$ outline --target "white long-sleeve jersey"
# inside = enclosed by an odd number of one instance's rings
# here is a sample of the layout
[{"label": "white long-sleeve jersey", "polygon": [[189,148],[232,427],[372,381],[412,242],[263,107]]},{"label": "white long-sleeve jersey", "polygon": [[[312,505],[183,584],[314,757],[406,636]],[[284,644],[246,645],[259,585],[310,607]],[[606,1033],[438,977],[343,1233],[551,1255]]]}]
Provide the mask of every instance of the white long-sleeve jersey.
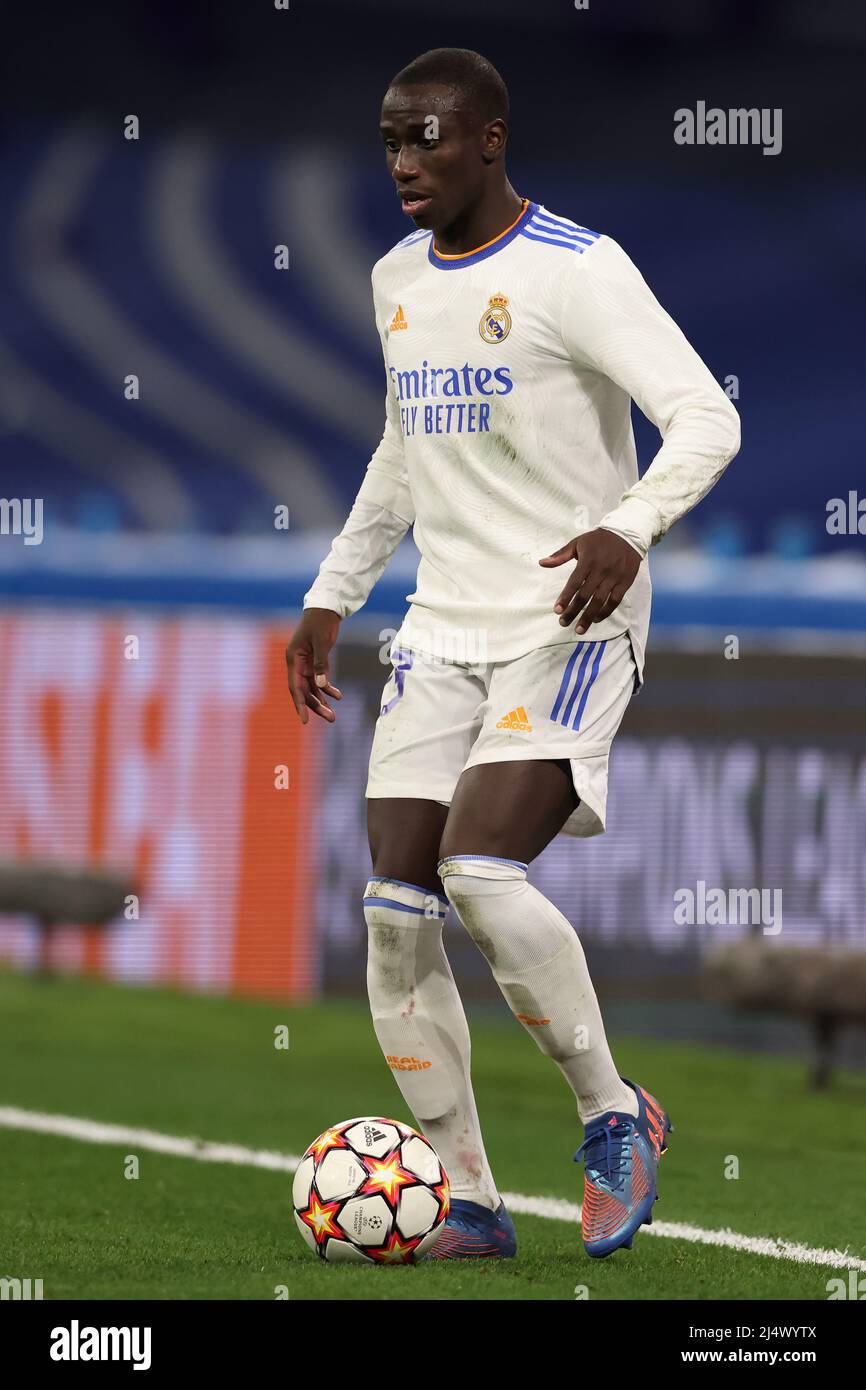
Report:
[{"label": "white long-sleeve jersey", "polygon": [[[437,253],[430,231],[412,232],[377,263],[373,271],[374,304],[387,378],[385,431],[368,467],[349,520],[305,597],[303,606],[329,607],[345,616],[359,608],[410,524],[421,558],[399,641],[429,655],[488,661],[512,659],[542,645],[574,641],[574,624],[563,628],[553,608],[574,564],[544,569],[537,562],[582,532],[601,525],[626,537],[644,558],[635,582],[612,617],[591,627],[593,639],[610,638],[628,629],[642,670],[651,595],[646,553],[714,484],[739,448],[739,418],[728,398],[618,243],[529,202],[511,228],[477,251],[453,257]],[[662,434],[662,447],[639,480],[630,411],[632,398]]]}]

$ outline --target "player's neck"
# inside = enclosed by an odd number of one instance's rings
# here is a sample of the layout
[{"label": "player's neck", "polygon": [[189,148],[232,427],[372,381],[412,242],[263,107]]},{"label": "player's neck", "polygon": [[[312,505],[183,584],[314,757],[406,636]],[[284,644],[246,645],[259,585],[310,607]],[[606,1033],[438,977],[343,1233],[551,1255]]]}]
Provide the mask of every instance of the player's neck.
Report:
[{"label": "player's neck", "polygon": [[524,202],[507,181],[502,188],[496,190],[462,213],[446,227],[433,229],[433,240],[437,251],[444,255],[463,255],[484,246],[506,231],[520,215]]}]

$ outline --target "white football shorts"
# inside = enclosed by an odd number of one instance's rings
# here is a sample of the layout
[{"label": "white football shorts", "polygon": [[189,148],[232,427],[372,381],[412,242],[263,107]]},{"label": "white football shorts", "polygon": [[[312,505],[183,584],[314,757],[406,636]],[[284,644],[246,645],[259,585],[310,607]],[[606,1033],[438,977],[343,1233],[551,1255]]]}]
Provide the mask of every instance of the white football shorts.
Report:
[{"label": "white football shorts", "polygon": [[516,759],[569,759],[579,804],[560,832],[588,838],[605,830],[609,750],[629,700],[641,685],[628,632],[607,640],[591,640],[591,631],[580,640],[542,647],[513,660],[474,666],[425,655],[400,643],[399,633],[390,647],[391,673],[384,687],[372,743],[366,797],[432,799],[449,806],[461,772],[474,765]]}]

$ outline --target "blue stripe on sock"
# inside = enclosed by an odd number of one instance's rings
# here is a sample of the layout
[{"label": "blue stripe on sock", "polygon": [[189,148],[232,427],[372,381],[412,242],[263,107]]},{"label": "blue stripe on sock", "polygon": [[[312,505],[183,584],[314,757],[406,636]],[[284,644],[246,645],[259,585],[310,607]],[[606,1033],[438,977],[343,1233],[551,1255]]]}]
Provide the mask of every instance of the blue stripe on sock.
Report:
[{"label": "blue stripe on sock", "polygon": [[529,866],[525,863],[507,858],[485,855],[455,855],[453,856],[448,856],[438,861],[438,867],[448,862],[456,860],[463,861],[484,861],[488,862],[508,864],[526,871]]},{"label": "blue stripe on sock", "polygon": [[[429,916],[428,910],[423,907],[410,906],[404,903],[388,898],[365,895],[363,900],[364,906],[372,904],[385,906],[411,914]],[[447,910],[447,906],[443,911],[443,915]],[[435,916],[439,916],[438,911]]]},{"label": "blue stripe on sock", "polygon": [[435,896],[439,898],[447,907],[449,904],[446,896],[436,890],[430,890],[423,888],[418,885],[399,880],[387,874],[380,875],[371,875],[367,882],[385,882],[397,884],[410,889],[426,897]]}]

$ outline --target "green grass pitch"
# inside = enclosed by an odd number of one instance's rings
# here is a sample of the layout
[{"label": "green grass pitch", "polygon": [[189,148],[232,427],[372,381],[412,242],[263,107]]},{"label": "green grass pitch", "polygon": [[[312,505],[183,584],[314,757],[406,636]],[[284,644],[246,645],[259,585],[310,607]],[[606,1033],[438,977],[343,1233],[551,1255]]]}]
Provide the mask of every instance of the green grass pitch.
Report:
[{"label": "green grass pitch", "polygon": [[[505,1262],[434,1262],[416,1267],[330,1267],[304,1248],[292,1222],[289,1174],[140,1152],[140,1178],[124,1178],[125,1145],[101,1145],[0,1127],[0,1276],[43,1279],[45,1299],[273,1299],[283,1284],[291,1299],[573,1299],[583,1286],[591,1299],[827,1299],[826,1282],[840,1271],[646,1234],[606,1261],[591,1261],[582,1252],[578,1225],[517,1214],[519,1255]],[[334,1002],[300,1008],[115,986],[79,979],[36,980],[0,971],[0,1105],[298,1154],[327,1125],[362,1113],[412,1120],[380,1053],[364,1002]],[[656,1219],[795,1241],[866,1257],[866,1213],[862,1188],[866,1078],[842,1071],[824,1094],[808,1090],[802,1065],[691,1045],[612,1039],[620,1071],[644,1084],[669,1108],[676,1129],[662,1164]],[[488,1151],[500,1190],[580,1201],[583,1171],[571,1158],[582,1137],[570,1093],[555,1066],[545,1059],[503,1008],[471,1011],[475,1087]],[[274,1049],[274,1029],[285,1023],[291,1032],[288,1051]],[[739,1179],[724,1177],[729,1154],[739,1159]]]}]

